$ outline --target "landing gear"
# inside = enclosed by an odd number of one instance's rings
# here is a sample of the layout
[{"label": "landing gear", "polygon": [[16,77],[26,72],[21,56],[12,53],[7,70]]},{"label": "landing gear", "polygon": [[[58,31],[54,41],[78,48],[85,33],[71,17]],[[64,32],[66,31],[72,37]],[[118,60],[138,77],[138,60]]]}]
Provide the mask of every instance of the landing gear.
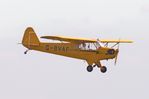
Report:
[{"label": "landing gear", "polygon": [[25,51],[24,54],[27,54],[27,51]]},{"label": "landing gear", "polygon": [[92,72],[93,68],[90,64],[88,67],[87,65],[87,70],[88,72]]},{"label": "landing gear", "polygon": [[26,53],[30,50],[27,50],[24,52],[24,54],[28,54]]},{"label": "landing gear", "polygon": [[100,62],[98,62],[92,65],[87,66],[87,70],[88,72],[92,72],[94,67],[96,67],[97,66],[103,74],[104,73],[107,71],[107,67],[106,66],[102,66]]},{"label": "landing gear", "polygon": [[100,70],[103,74],[104,73],[108,70],[107,69],[105,66],[101,66],[103,67],[100,67]]}]

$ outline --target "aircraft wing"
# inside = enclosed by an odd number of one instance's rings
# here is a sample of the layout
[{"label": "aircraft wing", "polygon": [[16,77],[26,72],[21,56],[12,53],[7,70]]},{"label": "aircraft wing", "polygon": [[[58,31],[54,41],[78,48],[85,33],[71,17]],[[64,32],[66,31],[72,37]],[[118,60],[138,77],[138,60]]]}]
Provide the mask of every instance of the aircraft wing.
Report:
[{"label": "aircraft wing", "polygon": [[[62,36],[42,36],[41,38],[55,40],[63,41],[77,43],[94,43],[98,41],[95,39],[79,38],[66,37]],[[105,43],[131,43],[134,41],[128,40],[100,40],[100,42]]]},{"label": "aircraft wing", "polygon": [[64,41],[68,42],[81,43],[86,42],[87,43],[91,43],[92,41],[92,43],[97,41],[93,39],[79,38],[66,37],[62,36],[42,36],[41,38],[49,39],[54,40]]},{"label": "aircraft wing", "polygon": [[99,40],[103,43],[133,43],[133,41],[129,40]]}]

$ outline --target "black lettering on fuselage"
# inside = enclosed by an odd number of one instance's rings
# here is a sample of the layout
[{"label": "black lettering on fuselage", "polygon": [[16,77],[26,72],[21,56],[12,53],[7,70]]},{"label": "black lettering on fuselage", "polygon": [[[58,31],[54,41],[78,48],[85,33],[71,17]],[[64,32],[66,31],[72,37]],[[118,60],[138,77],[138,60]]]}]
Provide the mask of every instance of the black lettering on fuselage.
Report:
[{"label": "black lettering on fuselage", "polygon": [[49,50],[49,45],[45,45],[45,50]]},{"label": "black lettering on fuselage", "polygon": [[54,51],[57,51],[57,46],[54,46]]},{"label": "black lettering on fuselage", "polygon": [[69,48],[70,47],[58,46],[54,46],[54,51],[62,51],[67,52]]}]

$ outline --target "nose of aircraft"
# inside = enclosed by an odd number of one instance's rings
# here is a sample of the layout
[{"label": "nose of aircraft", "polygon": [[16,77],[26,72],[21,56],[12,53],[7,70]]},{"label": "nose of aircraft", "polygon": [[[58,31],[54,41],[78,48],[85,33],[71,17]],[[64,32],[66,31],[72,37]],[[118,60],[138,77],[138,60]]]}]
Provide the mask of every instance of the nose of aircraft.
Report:
[{"label": "nose of aircraft", "polygon": [[108,54],[113,55],[115,52],[115,50],[113,49],[108,49],[107,52]]},{"label": "nose of aircraft", "polygon": [[108,49],[107,52],[108,54],[113,56],[116,57],[119,51],[118,49]]}]

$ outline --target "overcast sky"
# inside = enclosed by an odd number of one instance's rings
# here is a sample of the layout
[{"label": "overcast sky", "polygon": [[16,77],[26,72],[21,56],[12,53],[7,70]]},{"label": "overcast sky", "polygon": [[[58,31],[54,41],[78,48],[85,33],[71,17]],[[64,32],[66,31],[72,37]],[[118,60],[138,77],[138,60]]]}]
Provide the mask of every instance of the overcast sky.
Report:
[{"label": "overcast sky", "polygon": [[[92,99],[149,99],[149,66],[148,64],[149,60],[148,56],[149,48],[149,0],[1,0],[0,3],[0,64],[0,99]],[[134,40],[134,44],[120,44],[120,52],[117,65],[114,66],[114,60],[106,61],[102,61],[102,64],[107,66],[108,71],[103,75],[98,68],[94,68],[93,72],[89,73],[86,71],[87,63],[81,60],[34,51],[30,51],[27,55],[23,54],[26,49],[21,45],[16,44],[21,42],[24,31],[27,26],[30,26],[34,28],[38,36],[49,35],[56,35],[80,37],[108,39],[127,39]]]}]

